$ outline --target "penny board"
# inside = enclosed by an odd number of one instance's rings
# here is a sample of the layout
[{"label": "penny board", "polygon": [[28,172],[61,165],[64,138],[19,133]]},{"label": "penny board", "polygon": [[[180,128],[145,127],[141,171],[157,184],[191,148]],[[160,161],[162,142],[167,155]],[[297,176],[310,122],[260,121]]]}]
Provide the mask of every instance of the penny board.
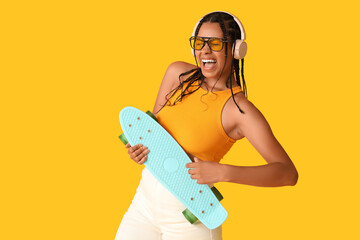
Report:
[{"label": "penny board", "polygon": [[162,184],[180,201],[207,227],[211,229],[217,228],[227,219],[228,213],[215,196],[208,185],[204,184],[199,184],[191,178],[185,165],[191,162],[191,160],[183,149],[169,133],[156,121],[151,117],[140,110],[133,107],[126,107],[121,110],[119,117],[122,130],[130,145],[133,146],[140,143],[148,147],[149,151],[147,159],[144,164],[148,169],[158,180]]}]

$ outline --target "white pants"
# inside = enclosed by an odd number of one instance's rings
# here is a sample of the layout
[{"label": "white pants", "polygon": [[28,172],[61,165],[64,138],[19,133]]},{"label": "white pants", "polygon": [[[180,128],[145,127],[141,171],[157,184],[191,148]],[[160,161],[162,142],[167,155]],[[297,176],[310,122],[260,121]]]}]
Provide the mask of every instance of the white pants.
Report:
[{"label": "white pants", "polygon": [[169,192],[146,168],[143,171],[141,180],[132,203],[123,218],[117,233],[115,240],[187,240],[191,239],[202,240],[222,240],[222,230],[221,226],[215,229],[211,230],[199,222],[190,224],[183,215],[182,212],[186,207]]}]

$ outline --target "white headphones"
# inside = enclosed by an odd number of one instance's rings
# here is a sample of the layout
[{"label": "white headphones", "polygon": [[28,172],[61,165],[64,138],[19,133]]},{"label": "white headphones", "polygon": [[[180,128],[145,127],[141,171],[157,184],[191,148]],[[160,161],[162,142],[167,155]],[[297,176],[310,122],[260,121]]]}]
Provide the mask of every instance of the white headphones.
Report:
[{"label": "white headphones", "polygon": [[[235,21],[239,27],[241,32],[241,39],[236,39],[236,41],[234,45],[233,46],[234,58],[237,59],[242,59],[245,57],[247,50],[247,44],[245,41],[246,37],[244,28],[239,19],[230,13],[222,11],[216,11],[216,12],[220,12],[228,14],[233,17]],[[196,28],[197,30],[198,25],[203,18],[209,14],[214,12],[211,12],[207,14],[198,21],[193,31],[192,36],[196,35],[195,34]],[[194,49],[190,49],[192,50],[192,53],[195,57],[195,51]]]}]

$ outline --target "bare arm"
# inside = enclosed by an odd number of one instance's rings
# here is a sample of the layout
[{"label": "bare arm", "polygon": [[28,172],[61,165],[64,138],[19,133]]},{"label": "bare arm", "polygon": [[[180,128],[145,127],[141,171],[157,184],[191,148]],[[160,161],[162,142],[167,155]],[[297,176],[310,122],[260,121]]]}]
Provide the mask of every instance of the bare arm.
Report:
[{"label": "bare arm", "polygon": [[191,163],[187,165],[192,178],[197,179],[199,184],[221,182],[219,181],[251,185],[256,186],[273,187],[278,186],[295,185],[298,178],[298,174],[296,168],[287,154],[273,134],[267,121],[258,109],[250,102],[246,98],[241,98],[239,106],[246,114],[234,113],[234,117],[237,121],[237,127],[241,134],[246,137],[268,164],[260,166],[238,166],[228,165],[210,162],[206,162],[196,159],[196,163]]}]

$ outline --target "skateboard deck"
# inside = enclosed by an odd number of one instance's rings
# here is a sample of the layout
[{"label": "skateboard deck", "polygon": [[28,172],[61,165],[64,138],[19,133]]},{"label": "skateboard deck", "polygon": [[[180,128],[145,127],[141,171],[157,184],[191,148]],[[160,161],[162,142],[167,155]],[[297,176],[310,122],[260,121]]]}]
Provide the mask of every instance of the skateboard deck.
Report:
[{"label": "skateboard deck", "polygon": [[226,219],[228,214],[208,185],[204,184],[199,184],[191,178],[185,165],[191,161],[187,154],[171,135],[155,120],[144,112],[133,107],[126,107],[121,110],[119,117],[122,130],[130,145],[133,146],[140,143],[148,147],[149,151],[147,159],[144,164],[153,175],[207,227],[213,229],[221,225]]}]

